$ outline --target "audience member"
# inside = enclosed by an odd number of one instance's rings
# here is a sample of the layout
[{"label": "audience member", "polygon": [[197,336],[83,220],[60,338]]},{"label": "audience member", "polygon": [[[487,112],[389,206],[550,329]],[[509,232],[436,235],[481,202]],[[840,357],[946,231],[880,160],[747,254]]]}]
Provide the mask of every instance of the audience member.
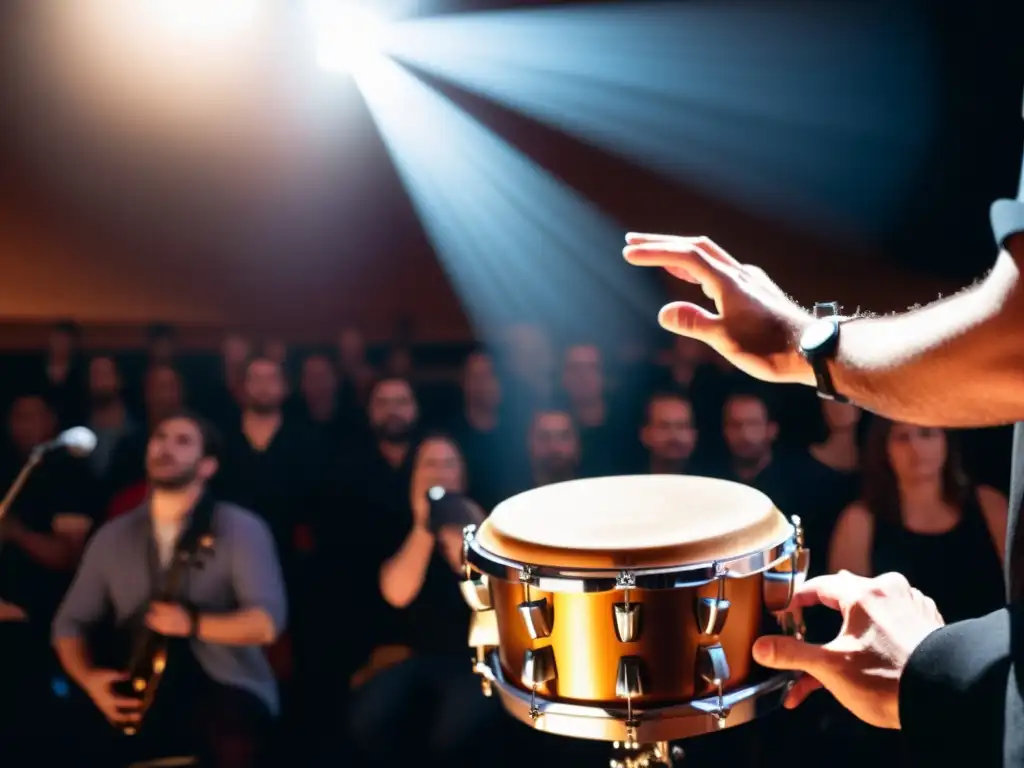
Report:
[{"label": "audience member", "polygon": [[[880,422],[861,453],[867,419],[854,406],[811,398],[764,398],[745,376],[680,336],[660,359],[633,349],[605,370],[604,350],[586,343],[568,347],[558,378],[549,335],[535,324],[509,327],[500,367],[483,347],[467,351],[458,376],[447,347],[412,346],[408,335],[391,339],[396,353],[382,368],[406,374],[377,379],[360,332],[350,327],[337,334],[335,356],[295,349],[301,367],[293,397],[282,361],[290,349],[279,337],[257,358],[242,334],[226,333],[214,370],[194,369],[189,393],[173,363],[203,362],[178,345],[173,329],[154,324],[141,354],[114,359],[98,354],[82,368],[80,330],[64,323],[53,331],[47,362],[24,366],[33,392],[49,393],[98,434],[98,447],[88,461],[50,452],[0,527],[0,647],[5,684],[0,700],[17,713],[0,724],[5,759],[13,765],[62,761],[45,731],[67,710],[69,732],[90,721],[51,693],[61,691],[45,632],[99,507],[121,524],[175,496],[164,483],[147,481],[147,450],[154,450],[156,427],[179,415],[187,393],[228,437],[214,485],[224,503],[235,501],[268,524],[290,609],[289,631],[236,650],[190,640],[194,653],[188,676],[202,692],[220,690],[206,679],[228,668],[211,658],[245,654],[253,706],[241,715],[240,765],[260,756],[271,764],[305,765],[315,752],[332,765],[350,758],[385,764],[410,761],[442,765],[529,759],[551,764],[606,758],[605,746],[524,732],[482,695],[468,663],[465,608],[457,586],[461,539],[458,527],[432,524],[425,491],[435,485],[465,491],[487,511],[514,491],[591,475],[637,472],[707,474],[745,483],[764,491],[785,514],[802,516],[814,573],[840,567],[870,573],[899,568],[934,595],[946,619],[980,614],[1002,601],[1000,562],[1006,500],[983,483],[970,484],[959,470],[955,446],[943,432]],[[899,745],[849,721],[820,695],[816,702],[739,733],[732,729],[687,747],[687,762],[750,762],[761,751],[782,754],[793,733],[813,734],[811,749],[831,748],[837,765],[897,765]],[[58,420],[44,397],[17,397],[0,469],[9,483],[33,446],[56,435]],[[187,471],[190,430],[202,422],[187,417],[151,472]],[[805,615],[809,635],[827,641],[835,629],[810,609]],[[248,737],[255,723],[281,736],[279,753]],[[138,559],[134,545],[104,562],[106,576]],[[441,425],[450,436],[416,441],[422,425]],[[196,733],[186,727],[173,738],[184,751],[193,750]],[[520,736],[493,733],[495,718]],[[272,707],[267,693],[271,673],[277,678]],[[122,377],[121,370],[145,370],[144,378]]]},{"label": "audience member", "polygon": [[147,369],[144,382],[143,400],[145,421],[123,435],[114,448],[101,487],[101,507],[108,518],[127,512],[142,503],[147,491],[145,481],[145,451],[152,429],[170,414],[179,411],[184,406],[184,393],[181,375],[175,368],[165,365],[156,365]]},{"label": "audience member", "polygon": [[301,426],[286,419],[282,408],[289,392],[281,363],[266,357],[255,357],[248,362],[244,371],[240,428],[225,432],[224,454],[214,486],[218,497],[235,503],[260,515],[269,525],[287,574],[290,570],[297,526],[310,520],[314,514],[313,477],[315,456],[312,438]]},{"label": "audience member", "polygon": [[94,356],[89,363],[87,377],[88,414],[85,423],[97,435],[97,443],[90,457],[90,464],[97,478],[105,478],[118,443],[137,427],[130,417],[124,397],[122,378],[116,362],[112,356]]},{"label": "audience member", "polygon": [[536,324],[521,323],[506,327],[503,337],[502,360],[505,376],[509,385],[507,389],[511,399],[508,403],[510,416],[525,429],[533,412],[538,408],[552,407],[556,393],[556,374],[557,363],[552,342],[548,333]]},{"label": "audience member", "polygon": [[346,327],[339,332],[337,345],[338,357],[338,374],[340,401],[343,407],[354,412],[363,413],[367,405],[377,374],[368,359],[365,339],[361,331],[354,327]]},{"label": "audience member", "polygon": [[[206,487],[218,468],[219,440],[205,421],[186,412],[163,419],[156,427],[147,446],[146,463],[151,495],[144,506],[102,527],[90,543],[74,581],[54,621],[52,633],[57,654],[68,676],[89,696],[102,716],[113,724],[137,722],[138,734],[132,741],[115,740],[108,748],[104,734],[115,735],[114,729],[99,725],[95,764],[116,765],[138,760],[197,754],[202,764],[222,768],[245,768],[264,764],[268,730],[278,710],[278,692],[261,648],[274,640],[286,622],[285,592],[270,530],[258,517],[238,507],[213,500]],[[143,626],[170,639],[165,669],[150,710],[139,720],[140,699],[128,696],[119,687],[127,659],[117,653],[118,644],[105,646],[95,641],[110,609],[112,622],[135,638]],[[169,574],[186,543],[194,538],[204,567],[191,569],[176,595],[156,601],[161,589],[154,581],[154,574]]]},{"label": "audience member", "polygon": [[689,472],[692,468],[691,461],[698,442],[698,432],[694,425],[693,410],[691,403],[681,395],[669,392],[662,392],[651,395],[647,406],[646,421],[640,431],[640,441],[648,453],[643,468],[644,473],[657,474],[681,474]]},{"label": "audience member", "polygon": [[[46,639],[53,614],[69,582],[92,524],[92,475],[84,459],[76,459],[60,449],[45,453],[0,522],[0,677],[4,681],[0,687],[0,747],[4,764],[24,768],[47,762],[50,730],[55,718],[49,695],[53,664]],[[35,448],[56,436],[57,417],[48,402],[39,394],[20,395],[12,406],[8,421],[9,451],[0,462],[0,483],[9,488]]]},{"label": "audience member", "polygon": [[42,392],[57,414],[59,428],[66,428],[80,423],[85,410],[85,376],[82,363],[82,331],[79,324],[69,319],[55,324],[50,331],[46,353],[40,369],[29,383],[29,387]]},{"label": "audience member", "polygon": [[146,330],[146,359],[147,367],[162,365],[174,366],[178,364],[178,339],[176,329],[170,324],[157,322],[149,325]]},{"label": "audience member", "polygon": [[522,464],[521,454],[514,449],[518,447],[509,433],[502,411],[502,386],[497,374],[493,357],[485,351],[477,350],[468,355],[462,369],[461,386],[462,398],[460,411],[456,414],[451,432],[466,456],[471,495],[487,510],[491,509],[507,495],[509,469]]},{"label": "audience member", "polygon": [[427,491],[435,486],[460,493],[466,489],[465,465],[457,446],[448,437],[427,437],[415,451],[403,530],[378,531],[389,552],[379,568],[379,591],[393,610],[387,630],[367,665],[356,678],[351,718],[351,733],[358,751],[357,759],[366,764],[395,767],[417,763],[432,766],[460,766],[491,765],[495,760],[486,748],[488,731],[500,717],[495,701],[483,698],[478,680],[465,660],[470,613],[458,590],[462,540],[460,526],[431,527]]},{"label": "audience member", "polygon": [[529,475],[525,488],[533,488],[578,478],[581,457],[580,441],[577,430],[571,416],[568,412],[556,410],[542,410],[536,412],[530,426],[528,443],[529,459]]},{"label": "audience member", "polygon": [[632,443],[618,426],[620,422],[610,402],[604,375],[604,363],[600,348],[594,344],[576,344],[566,348],[562,371],[562,383],[569,412],[573,418],[577,428],[581,449],[581,462],[580,471],[583,476],[597,476],[612,474],[616,461],[622,461],[622,452],[635,446],[635,437]]},{"label": "audience member", "polygon": [[713,472],[716,476],[751,486],[765,493],[787,515],[802,514],[805,498],[799,483],[792,457],[777,456],[774,445],[779,429],[778,424],[773,420],[766,400],[751,391],[739,391],[727,396],[723,410],[723,433],[729,455],[727,460]]},{"label": "audience member", "polygon": [[353,426],[351,419],[346,420],[339,403],[337,372],[330,358],[326,354],[314,353],[304,358],[301,365],[299,380],[299,398],[296,404],[298,418],[327,454],[336,454],[343,451]]},{"label": "audience member", "polygon": [[[984,615],[1005,603],[1002,569],[1006,536],[1007,501],[998,491],[986,486],[974,486],[962,471],[956,446],[944,430],[896,423],[876,417],[869,431],[863,465],[864,481],[862,498],[843,511],[835,528],[828,555],[829,571],[847,570],[866,577],[897,570],[931,597],[948,623]],[[950,578],[951,563],[969,564],[956,569],[956,578]]]},{"label": "audience member", "polygon": [[253,346],[251,340],[241,333],[229,332],[222,339],[219,359],[212,375],[205,378],[197,394],[196,399],[203,411],[220,428],[226,432],[237,429],[241,415],[242,402],[244,398],[244,389],[246,365],[253,353]]}]

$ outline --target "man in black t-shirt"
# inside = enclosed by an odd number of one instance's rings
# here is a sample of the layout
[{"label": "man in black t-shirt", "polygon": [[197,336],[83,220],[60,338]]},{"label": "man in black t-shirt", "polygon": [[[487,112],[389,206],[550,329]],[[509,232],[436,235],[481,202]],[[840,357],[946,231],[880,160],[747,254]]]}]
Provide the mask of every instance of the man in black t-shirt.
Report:
[{"label": "man in black t-shirt", "polygon": [[[880,317],[817,317],[798,306],[756,266],[741,263],[710,239],[628,234],[624,257],[634,265],[667,268],[678,278],[699,284],[714,303],[717,314],[690,303],[672,303],[661,310],[659,321],[667,330],[704,341],[744,372],[768,382],[816,385],[823,396],[846,396],[866,409],[896,420],[936,426],[989,426],[1024,420],[1024,354],[1020,351],[1024,324],[1024,286],[1019,275],[1024,259],[1024,177],[1017,201],[1000,201],[992,207],[993,230],[1000,252],[993,269],[984,280],[951,298],[899,315]],[[824,685],[848,710],[872,725],[903,730],[913,761],[927,766],[959,759],[983,765],[1024,765],[1024,642],[1024,583],[1024,543],[1016,533],[1024,484],[1024,427],[1017,424],[1008,547],[1009,606],[986,616],[946,627],[933,602],[894,573],[867,580],[844,572],[807,581],[793,597],[797,606],[823,604],[844,614],[843,629],[835,640],[820,647],[789,637],[762,637],[754,647],[754,657],[761,665],[806,673],[788,694],[787,706],[797,706],[810,692]]]},{"label": "man in black t-shirt", "polygon": [[[93,521],[93,477],[87,462],[59,450],[47,452],[31,474],[0,523],[0,678],[4,679],[0,691],[0,741],[5,765],[22,766],[46,761],[39,752],[53,745],[46,738],[46,724],[52,722],[49,677],[54,668],[48,640],[51,619],[70,581]],[[17,397],[11,408],[8,421],[9,452],[0,460],[0,486],[9,488],[35,447],[55,437],[58,417],[43,396],[33,394]]]},{"label": "man in black t-shirt", "polygon": [[[61,450],[48,452],[33,471],[0,524],[0,597],[8,607],[15,606],[26,614],[31,623],[41,626],[45,639],[53,612],[70,580],[85,540],[93,524],[95,497],[92,475],[85,460],[73,457]],[[5,488],[10,487],[33,449],[56,436],[56,414],[44,398],[35,394],[17,398],[11,408],[8,422],[11,450],[0,467],[0,483]]]}]

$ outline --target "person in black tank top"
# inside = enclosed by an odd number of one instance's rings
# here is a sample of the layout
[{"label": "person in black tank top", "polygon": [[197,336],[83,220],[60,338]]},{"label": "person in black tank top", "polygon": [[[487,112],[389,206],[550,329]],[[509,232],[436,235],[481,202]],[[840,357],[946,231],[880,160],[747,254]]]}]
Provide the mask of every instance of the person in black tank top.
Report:
[{"label": "person in black tank top", "polygon": [[393,536],[388,556],[379,568],[379,590],[388,610],[377,628],[378,644],[367,665],[356,674],[348,724],[358,762],[380,768],[395,768],[413,763],[429,767],[462,768],[494,763],[495,757],[487,748],[493,728],[503,722],[497,699],[486,699],[469,662],[468,643],[470,612],[459,589],[462,548],[461,526],[431,524],[427,492],[436,485],[460,494],[466,486],[465,464],[457,445],[448,437],[436,435],[425,437],[414,453],[408,512],[398,536]]},{"label": "person in black tank top", "polygon": [[[846,507],[835,525],[828,553],[828,571],[846,570],[867,578],[898,571],[933,600],[947,623],[984,615],[1004,604],[1002,564],[1006,524],[1007,501],[994,489],[972,485],[962,471],[955,441],[942,429],[918,427],[874,417],[869,427],[861,460],[862,484],[860,499]],[[904,744],[899,732],[868,728],[830,702],[820,705],[828,714],[826,739],[846,757],[842,765],[872,764],[882,768],[905,765]],[[834,626],[818,628],[824,638],[839,634],[840,613],[828,612]]]},{"label": "person in black tank top", "polygon": [[876,418],[870,428],[863,458],[863,489],[861,500],[847,507],[838,521],[829,550],[829,570],[847,570],[868,577],[894,571],[904,574],[914,585],[931,597],[948,623],[984,615],[1005,603],[1002,568],[1005,543],[1007,500],[994,488],[972,485],[963,472],[955,442],[944,430],[914,426]]}]

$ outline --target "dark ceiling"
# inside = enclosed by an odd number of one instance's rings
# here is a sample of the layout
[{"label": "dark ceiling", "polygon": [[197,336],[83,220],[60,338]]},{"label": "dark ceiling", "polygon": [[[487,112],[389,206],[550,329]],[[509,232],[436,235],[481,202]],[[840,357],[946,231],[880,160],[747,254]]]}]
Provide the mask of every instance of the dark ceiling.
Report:
[{"label": "dark ceiling", "polygon": [[[927,33],[939,41],[941,53],[935,77],[942,94],[937,139],[896,230],[871,245],[873,250],[910,267],[946,276],[973,277],[992,260],[985,215],[990,199],[1015,191],[1022,145],[1021,96],[1024,83],[1024,4],[1016,0],[969,0],[939,4],[920,0],[929,20]],[[341,250],[370,248],[412,254],[430,251],[413,211],[363,108],[350,90],[338,96],[354,114],[346,141],[359,141],[358,153],[343,146],[318,158],[317,184],[304,195],[318,201],[305,227],[296,227],[292,211],[281,222],[253,221],[250,208],[225,202],[233,197],[194,169],[184,176],[175,171],[173,158],[160,171],[164,180],[154,192],[148,215],[132,209],[131,239],[150,252],[209,254],[223,250],[223,242],[255,227],[260,234],[245,241],[272,250],[304,248],[321,251],[325,261]],[[77,133],[74,127],[61,124],[61,110],[40,97],[36,73],[25,67],[24,42],[30,39],[33,0],[9,0],[0,6],[0,49],[6,57],[0,92],[0,173],[18,203],[65,228],[75,228],[107,246],[114,232],[119,246],[126,246],[125,203],[137,204],[139,190],[117,185],[118,170],[68,163],[66,174],[40,174],[38,153],[30,150],[42,132],[57,146]],[[493,105],[450,89],[449,93],[510,141],[617,216],[640,227],[665,225],[682,199],[706,221],[781,228],[772,222],[757,222],[691,190],[681,189]],[[447,0],[443,10],[542,4],[510,0]],[[256,210],[273,211],[281,201],[272,194],[256,201]],[[234,268],[230,256],[225,261],[225,276]],[[89,156],[87,144],[78,149]]]}]

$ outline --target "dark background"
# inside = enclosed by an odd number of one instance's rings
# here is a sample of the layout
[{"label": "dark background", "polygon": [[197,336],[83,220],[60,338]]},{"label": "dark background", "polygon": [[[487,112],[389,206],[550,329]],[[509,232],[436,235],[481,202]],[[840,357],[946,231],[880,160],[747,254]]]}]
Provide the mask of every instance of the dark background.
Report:
[{"label": "dark background", "polygon": [[[0,344],[33,345],[43,338],[31,328],[54,317],[73,316],[97,327],[93,339],[132,340],[140,323],[157,317],[201,330],[229,325],[302,337],[330,335],[341,322],[359,321],[375,338],[390,336],[396,315],[409,315],[422,339],[460,339],[471,332],[352,84],[338,79],[331,120],[344,113],[340,131],[308,157],[294,157],[267,130],[296,98],[288,52],[302,45],[293,15],[283,3],[256,81],[260,96],[244,107],[230,129],[252,130],[237,141],[246,151],[223,166],[182,166],[174,156],[147,153],[79,120],[32,57],[38,40],[37,4],[19,0],[0,5],[0,261]],[[940,95],[935,137],[894,230],[869,240],[830,242],[739,211],[643,172],[493,105],[448,89],[463,105],[502,135],[633,229],[677,230],[680,209],[744,259],[761,263],[801,300],[836,298],[885,311],[928,299],[982,275],[994,258],[986,212],[993,198],[1015,194],[1024,130],[1020,112],[1024,80],[1024,2],[977,0],[957,3],[914,3],[937,52],[933,84]],[[537,4],[490,0],[447,0],[437,11]],[[279,170],[300,167],[305,162],[318,168],[314,181],[280,185]]]}]

